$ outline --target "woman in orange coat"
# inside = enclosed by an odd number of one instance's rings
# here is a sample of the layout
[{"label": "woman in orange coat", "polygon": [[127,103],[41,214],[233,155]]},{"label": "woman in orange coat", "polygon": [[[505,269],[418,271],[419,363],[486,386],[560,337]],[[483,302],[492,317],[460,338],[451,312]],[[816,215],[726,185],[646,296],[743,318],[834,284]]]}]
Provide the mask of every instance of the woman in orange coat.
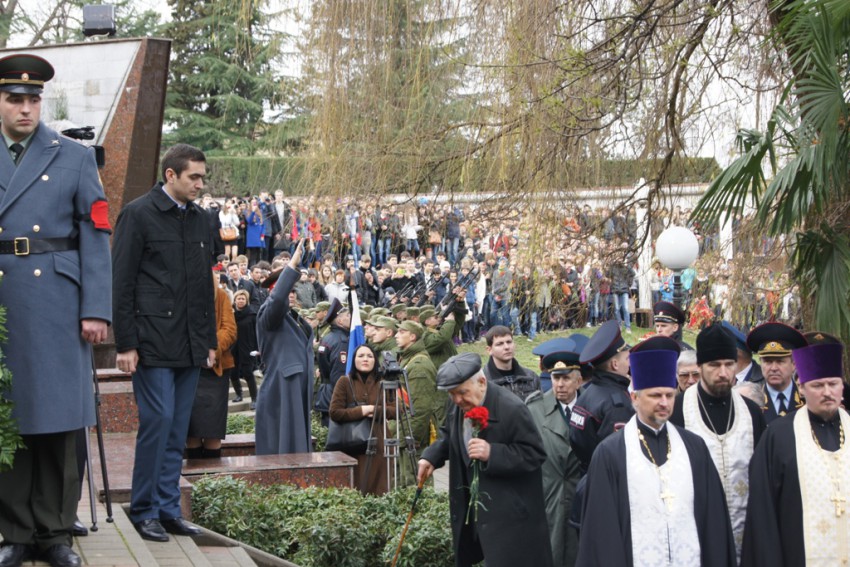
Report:
[{"label": "woman in orange coat", "polygon": [[216,353],[216,364],[211,368],[202,368],[200,374],[191,416],[186,445],[188,459],[205,458],[218,458],[221,454],[221,443],[226,435],[226,425],[229,385],[229,374],[235,365],[230,348],[235,344],[237,336],[235,318],[228,294],[215,283],[215,304],[218,347]]}]

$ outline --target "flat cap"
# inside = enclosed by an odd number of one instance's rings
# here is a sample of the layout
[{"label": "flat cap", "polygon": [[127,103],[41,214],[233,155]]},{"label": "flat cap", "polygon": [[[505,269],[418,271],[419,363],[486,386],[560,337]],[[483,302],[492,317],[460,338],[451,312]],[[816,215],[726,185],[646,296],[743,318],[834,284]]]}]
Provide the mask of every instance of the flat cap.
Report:
[{"label": "flat cap", "polygon": [[474,376],[482,369],[482,361],[480,355],[470,352],[466,352],[453,356],[440,366],[436,376],[437,389],[442,390],[450,390],[458,386]]}]

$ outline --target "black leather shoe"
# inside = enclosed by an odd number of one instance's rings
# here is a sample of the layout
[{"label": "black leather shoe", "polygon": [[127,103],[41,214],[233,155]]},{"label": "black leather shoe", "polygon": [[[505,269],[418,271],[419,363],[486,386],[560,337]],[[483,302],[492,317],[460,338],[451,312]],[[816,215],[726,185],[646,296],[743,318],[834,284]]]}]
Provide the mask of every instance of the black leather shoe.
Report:
[{"label": "black leather shoe", "polygon": [[232,400],[235,404],[235,402],[241,402],[243,401],[243,397],[241,396],[237,396]]},{"label": "black leather shoe", "polygon": [[82,522],[78,519],[76,519],[72,527],[72,535],[75,537],[83,537],[88,535],[88,530]]},{"label": "black leather shoe", "polygon": [[31,550],[30,546],[23,544],[17,544],[11,543],[0,546],[0,567],[20,567],[23,562],[31,558]]},{"label": "black leather shoe", "polygon": [[82,563],[80,558],[68,545],[62,544],[58,544],[50,547],[42,554],[44,560],[48,562],[53,567],[80,567]]},{"label": "black leather shoe", "polygon": [[133,524],[135,528],[142,538],[150,541],[161,542],[166,542],[170,539],[159,520],[155,519],[148,519]]},{"label": "black leather shoe", "polygon": [[167,520],[161,520],[161,523],[167,533],[176,535],[189,536],[193,536],[203,534],[202,530],[190,524],[181,518],[174,518]]}]

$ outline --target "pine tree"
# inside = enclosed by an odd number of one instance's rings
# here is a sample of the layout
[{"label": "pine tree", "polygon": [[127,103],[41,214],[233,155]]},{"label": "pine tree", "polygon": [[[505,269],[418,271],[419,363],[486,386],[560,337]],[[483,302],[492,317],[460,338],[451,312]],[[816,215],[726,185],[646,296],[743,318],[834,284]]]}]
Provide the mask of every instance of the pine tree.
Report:
[{"label": "pine tree", "polygon": [[187,0],[168,0],[172,10],[172,22],[166,26],[165,34],[173,39],[168,92],[166,102],[164,145],[179,142],[195,145],[212,154],[249,155],[255,153],[268,125],[266,118],[279,104],[281,91],[276,69],[284,35],[270,28],[271,15],[263,11],[263,0],[194,2]]}]

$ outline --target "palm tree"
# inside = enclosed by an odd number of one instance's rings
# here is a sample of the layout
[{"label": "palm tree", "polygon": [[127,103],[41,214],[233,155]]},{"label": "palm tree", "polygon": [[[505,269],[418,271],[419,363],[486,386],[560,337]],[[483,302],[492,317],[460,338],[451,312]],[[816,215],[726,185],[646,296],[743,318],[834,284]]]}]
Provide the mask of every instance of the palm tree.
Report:
[{"label": "palm tree", "polygon": [[716,221],[741,212],[746,204],[754,205],[756,228],[772,236],[786,235],[790,244],[792,273],[800,288],[811,326],[850,339],[850,178],[850,108],[847,101],[850,93],[850,3],[845,0],[786,0],[773,3],[774,37],[790,70],[791,80],[764,131],[741,130],[735,141],[741,155],[716,178],[694,211],[694,217],[704,221]]}]

